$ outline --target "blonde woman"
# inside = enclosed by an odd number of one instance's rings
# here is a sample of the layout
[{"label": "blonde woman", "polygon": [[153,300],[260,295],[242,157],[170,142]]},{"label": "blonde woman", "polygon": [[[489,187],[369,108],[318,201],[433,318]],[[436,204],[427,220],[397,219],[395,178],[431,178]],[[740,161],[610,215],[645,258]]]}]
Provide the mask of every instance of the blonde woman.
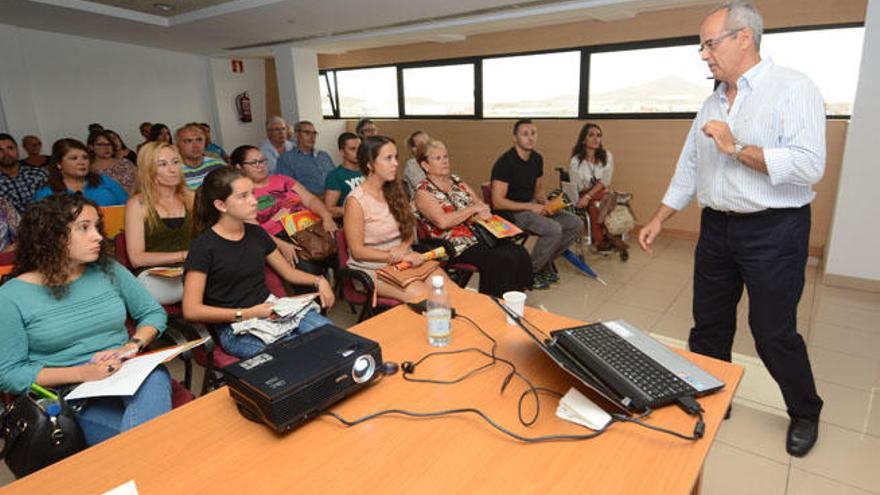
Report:
[{"label": "blonde woman", "polygon": [[150,275],[145,269],[160,266],[180,266],[186,258],[189,246],[193,199],[194,195],[186,186],[182,170],[182,159],[176,147],[164,142],[148,142],[142,147],[138,157],[138,179],[136,193],[127,202],[125,216],[126,247],[129,261],[139,274],[138,278],[152,295],[162,304],[173,304],[181,301],[183,292],[182,277],[168,278]]}]

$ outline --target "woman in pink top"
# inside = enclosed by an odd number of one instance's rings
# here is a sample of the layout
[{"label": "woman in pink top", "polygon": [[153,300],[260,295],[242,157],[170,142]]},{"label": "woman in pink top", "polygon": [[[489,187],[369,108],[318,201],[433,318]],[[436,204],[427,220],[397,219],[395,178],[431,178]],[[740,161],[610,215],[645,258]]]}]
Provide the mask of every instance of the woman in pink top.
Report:
[{"label": "woman in pink top", "polygon": [[326,270],[326,260],[299,260],[294,245],[283,226],[281,219],[288,214],[307,209],[321,217],[323,227],[332,234],[337,230],[337,225],[321,199],[311,193],[297,181],[285,175],[269,175],[266,160],[259,148],[245,144],[235,149],[230,156],[230,165],[238,169],[255,184],[254,194],[258,202],[257,222],[272,236],[282,255],[293,265],[302,270],[317,275],[323,275]]},{"label": "woman in pink top", "polygon": [[[379,296],[406,301],[424,299],[430,291],[429,285],[421,281],[413,282],[403,290],[376,278],[375,270],[400,261],[408,261],[415,267],[423,263],[420,254],[410,250],[415,237],[416,222],[401,181],[395,177],[398,165],[396,144],[392,139],[382,136],[366,137],[358,150],[358,165],[365,177],[364,182],[350,193],[344,204],[344,230],[350,256],[348,266],[368,273],[374,278]],[[438,269],[435,275],[442,275],[443,271]]]}]

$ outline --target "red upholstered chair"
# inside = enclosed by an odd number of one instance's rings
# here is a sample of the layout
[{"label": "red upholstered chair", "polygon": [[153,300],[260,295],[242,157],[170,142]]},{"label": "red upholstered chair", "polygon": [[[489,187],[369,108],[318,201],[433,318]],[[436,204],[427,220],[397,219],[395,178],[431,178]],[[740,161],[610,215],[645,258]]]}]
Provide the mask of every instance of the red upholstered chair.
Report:
[{"label": "red upholstered chair", "polygon": [[[348,302],[353,312],[359,304],[362,308],[357,322],[362,321],[386,309],[401,304],[399,300],[374,295],[376,288],[372,278],[365,272],[347,267],[349,256],[347,244],[343,230],[339,228],[336,232],[337,250],[339,265],[337,271],[337,275],[339,282],[339,295]],[[375,296],[376,306],[371,305]]]}]

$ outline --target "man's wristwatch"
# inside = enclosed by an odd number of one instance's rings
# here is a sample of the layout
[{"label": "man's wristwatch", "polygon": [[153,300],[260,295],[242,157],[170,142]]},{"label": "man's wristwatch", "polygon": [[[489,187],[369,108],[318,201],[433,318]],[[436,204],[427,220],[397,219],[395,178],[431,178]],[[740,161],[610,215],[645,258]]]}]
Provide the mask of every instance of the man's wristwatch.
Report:
[{"label": "man's wristwatch", "polygon": [[238,322],[242,321],[243,317],[243,312],[241,309],[237,309],[234,314],[235,321]]},{"label": "man's wristwatch", "polygon": [[733,158],[738,160],[739,154],[742,152],[745,147],[746,146],[741,143],[742,142],[736,141],[734,151],[731,155]]}]

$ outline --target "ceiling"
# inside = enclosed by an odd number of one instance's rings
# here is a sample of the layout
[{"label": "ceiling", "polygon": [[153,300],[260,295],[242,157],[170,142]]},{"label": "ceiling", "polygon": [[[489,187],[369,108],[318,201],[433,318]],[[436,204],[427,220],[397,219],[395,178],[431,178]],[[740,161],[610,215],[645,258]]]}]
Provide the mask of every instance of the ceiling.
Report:
[{"label": "ceiling", "polygon": [[[312,47],[322,53],[336,53],[363,48],[420,42],[439,42],[460,41],[472,34],[585,20],[611,21],[630,18],[643,12],[703,4],[714,4],[717,0],[539,0],[513,2],[501,0],[372,0],[368,2],[349,0],[4,0],[0,9],[0,23],[27,28],[214,56],[271,56],[273,45],[286,44]],[[173,11],[162,11],[153,6],[158,3],[170,5]]]}]

